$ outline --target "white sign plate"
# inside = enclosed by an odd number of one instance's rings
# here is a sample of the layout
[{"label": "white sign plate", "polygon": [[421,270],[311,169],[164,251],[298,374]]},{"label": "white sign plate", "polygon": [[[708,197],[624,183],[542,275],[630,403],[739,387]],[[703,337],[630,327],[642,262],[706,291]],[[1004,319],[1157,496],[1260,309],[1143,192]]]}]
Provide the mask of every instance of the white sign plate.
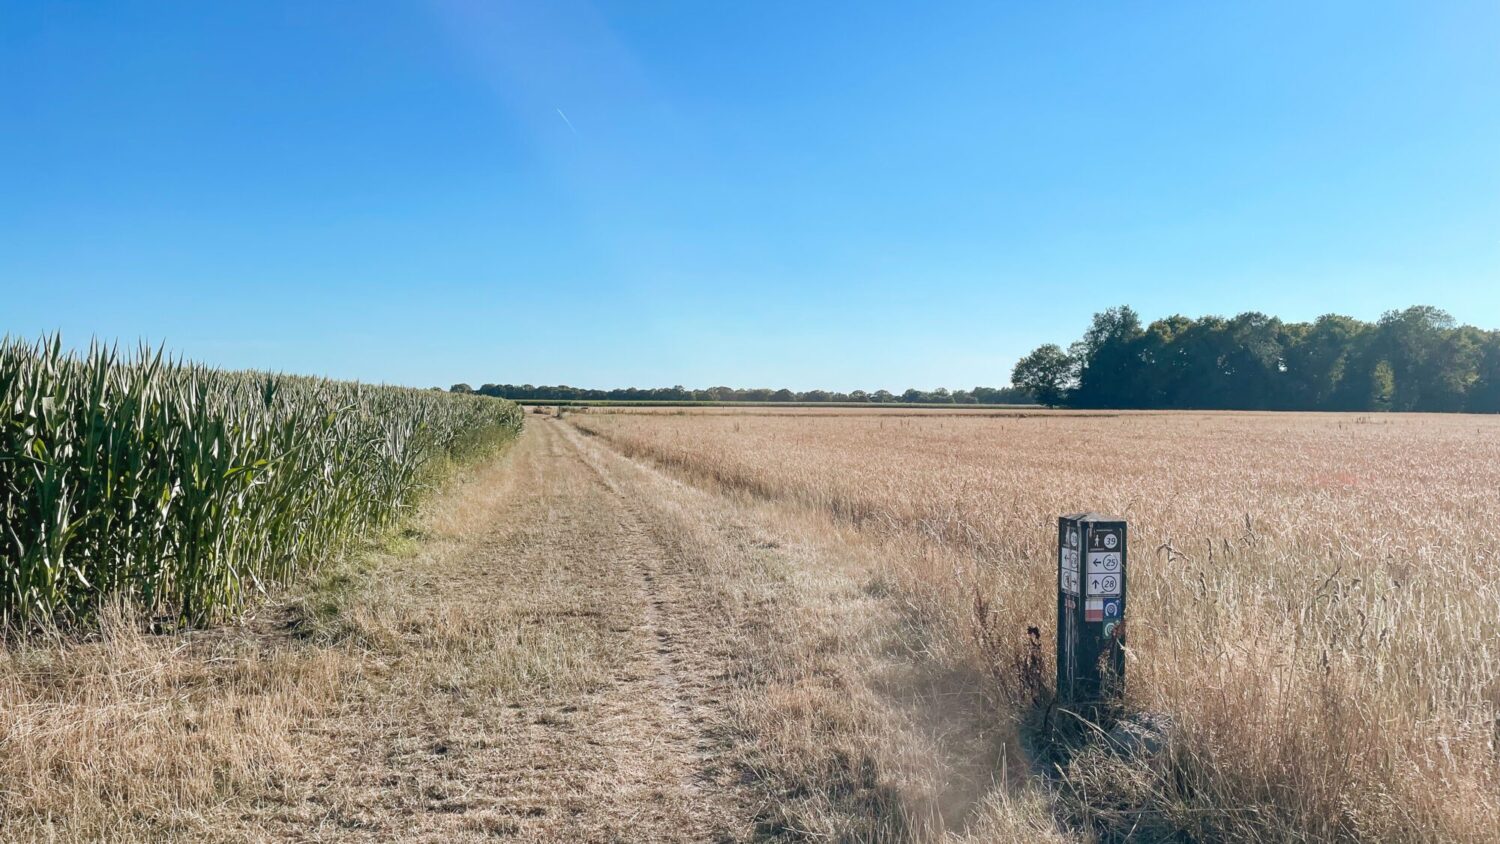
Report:
[{"label": "white sign plate", "polygon": [[1091,577],[1095,575],[1119,575],[1121,571],[1121,561],[1119,552],[1089,552],[1087,556],[1087,574]]},{"label": "white sign plate", "polygon": [[1115,597],[1121,594],[1120,588],[1122,576],[1118,574],[1088,574],[1087,578],[1090,597]]},{"label": "white sign plate", "polygon": [[1079,573],[1075,570],[1063,569],[1060,573],[1060,588],[1062,592],[1075,596],[1079,595]]}]

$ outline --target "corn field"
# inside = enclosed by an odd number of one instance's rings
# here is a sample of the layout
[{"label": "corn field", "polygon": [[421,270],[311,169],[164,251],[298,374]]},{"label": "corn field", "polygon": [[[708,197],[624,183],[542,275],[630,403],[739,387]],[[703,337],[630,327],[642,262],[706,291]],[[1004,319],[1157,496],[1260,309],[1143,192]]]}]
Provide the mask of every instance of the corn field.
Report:
[{"label": "corn field", "polygon": [[103,598],[121,598],[153,614],[199,624],[240,608],[252,595],[346,549],[352,541],[392,524],[446,462],[478,456],[518,433],[523,421],[518,405],[498,399],[289,376],[223,371],[170,359],[145,349],[129,357],[97,345],[82,355],[65,352],[57,337],[33,344],[5,338],[0,345],[0,627],[85,619]]}]

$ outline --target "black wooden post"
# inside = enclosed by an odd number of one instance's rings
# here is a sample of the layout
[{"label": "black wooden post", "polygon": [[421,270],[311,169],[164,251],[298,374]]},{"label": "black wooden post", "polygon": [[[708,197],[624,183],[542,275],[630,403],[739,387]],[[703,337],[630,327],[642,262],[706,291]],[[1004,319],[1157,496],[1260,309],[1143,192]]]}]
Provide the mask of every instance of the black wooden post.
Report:
[{"label": "black wooden post", "polygon": [[1059,703],[1098,721],[1101,705],[1115,701],[1123,690],[1127,551],[1127,526],[1124,520],[1085,513],[1062,516],[1059,520],[1058,565],[1057,692]]}]

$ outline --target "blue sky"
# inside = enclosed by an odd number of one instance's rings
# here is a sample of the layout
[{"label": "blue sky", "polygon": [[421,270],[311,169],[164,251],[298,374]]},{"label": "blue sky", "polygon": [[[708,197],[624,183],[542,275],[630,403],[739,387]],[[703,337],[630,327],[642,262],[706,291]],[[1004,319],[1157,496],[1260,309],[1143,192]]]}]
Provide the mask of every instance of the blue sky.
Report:
[{"label": "blue sky", "polygon": [[1432,303],[1481,328],[1500,327],[1500,5],[1493,2],[1017,3],[753,2],[43,2],[0,0],[0,332],[157,341],[202,362],[422,385],[483,382],[893,389],[1004,384],[1015,358],[1041,342],[1074,340],[1097,308],[1129,302],[1147,317],[1259,310],[1296,320],[1334,311],[1371,319],[1390,308]]}]

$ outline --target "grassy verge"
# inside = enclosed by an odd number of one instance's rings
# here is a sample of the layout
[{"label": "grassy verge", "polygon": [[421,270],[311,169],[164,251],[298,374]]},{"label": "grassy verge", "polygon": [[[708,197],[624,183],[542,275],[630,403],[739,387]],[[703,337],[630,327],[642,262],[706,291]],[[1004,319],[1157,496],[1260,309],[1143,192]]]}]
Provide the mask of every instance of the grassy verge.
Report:
[{"label": "grassy verge", "polygon": [[368,673],[375,642],[358,620],[381,573],[414,558],[450,554],[492,523],[493,511],[486,503],[503,480],[508,456],[492,452],[482,461],[433,467],[434,492],[420,506],[270,598],[253,604],[231,621],[214,627],[153,634],[141,613],[119,599],[103,606],[90,627],[43,627],[27,636],[0,640],[0,841],[243,840],[246,831],[230,832],[225,813],[237,806],[284,800],[306,787],[302,773],[308,762],[295,737],[312,719],[341,705],[351,683]]}]

